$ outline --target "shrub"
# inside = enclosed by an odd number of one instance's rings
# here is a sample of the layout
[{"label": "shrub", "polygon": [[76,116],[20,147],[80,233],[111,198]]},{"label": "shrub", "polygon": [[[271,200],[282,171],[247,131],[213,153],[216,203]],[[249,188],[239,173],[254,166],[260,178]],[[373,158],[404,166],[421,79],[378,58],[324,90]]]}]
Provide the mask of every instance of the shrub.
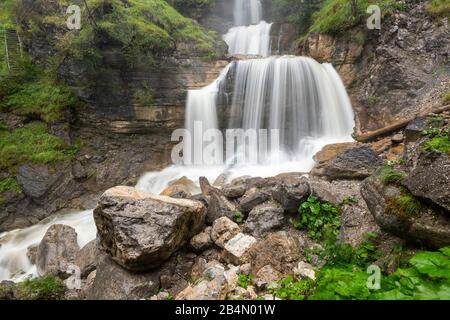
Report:
[{"label": "shrub", "polygon": [[401,212],[408,216],[415,216],[419,214],[421,212],[422,208],[420,201],[412,195],[410,194],[405,194],[395,199],[396,204]]},{"label": "shrub", "polygon": [[298,219],[294,221],[294,227],[300,229],[304,229],[308,230],[308,234],[312,239],[319,240],[325,238],[334,239],[339,233],[339,229],[341,225],[340,220],[340,210],[332,204],[328,202],[321,202],[316,197],[310,196],[308,200],[300,205],[299,212],[300,215]]},{"label": "shrub", "polygon": [[304,300],[310,293],[313,289],[314,281],[310,280],[312,279],[296,280],[292,275],[288,275],[287,277],[277,282],[277,287],[273,294],[280,299],[291,300]]},{"label": "shrub", "polygon": [[59,300],[63,299],[66,289],[62,281],[54,276],[45,276],[47,277],[29,279],[17,285],[17,289],[19,290],[19,298],[29,300]]}]

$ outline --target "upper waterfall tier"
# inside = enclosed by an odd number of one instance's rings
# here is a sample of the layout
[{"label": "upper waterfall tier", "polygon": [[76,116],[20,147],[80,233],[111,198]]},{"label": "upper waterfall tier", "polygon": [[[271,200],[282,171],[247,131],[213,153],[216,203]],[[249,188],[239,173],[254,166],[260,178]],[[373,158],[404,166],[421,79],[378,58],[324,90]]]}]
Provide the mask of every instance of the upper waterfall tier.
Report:
[{"label": "upper waterfall tier", "polygon": [[260,0],[234,0],[234,22],[235,26],[245,26],[253,24],[258,24],[263,19],[262,14],[262,5]]},{"label": "upper waterfall tier", "polygon": [[229,30],[227,34],[223,38],[228,45],[230,54],[255,55],[259,55],[264,57],[269,56],[271,52],[270,47],[270,36],[271,24],[264,21],[259,22],[261,23],[255,25],[234,27]]}]

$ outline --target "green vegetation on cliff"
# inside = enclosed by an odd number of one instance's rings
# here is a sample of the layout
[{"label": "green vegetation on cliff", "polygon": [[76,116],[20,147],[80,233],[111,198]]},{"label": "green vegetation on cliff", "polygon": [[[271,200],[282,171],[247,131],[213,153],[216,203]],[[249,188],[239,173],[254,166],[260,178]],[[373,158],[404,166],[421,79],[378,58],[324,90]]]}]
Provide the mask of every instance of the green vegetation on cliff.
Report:
[{"label": "green vegetation on cliff", "polygon": [[25,300],[64,300],[64,295],[67,290],[65,286],[61,280],[53,276],[47,276],[40,278],[30,278],[20,283],[8,285],[0,285],[0,300],[8,299]]},{"label": "green vegetation on cliff", "polygon": [[427,12],[433,15],[438,16],[446,16],[450,18],[450,2],[447,0],[432,0],[426,7]]}]

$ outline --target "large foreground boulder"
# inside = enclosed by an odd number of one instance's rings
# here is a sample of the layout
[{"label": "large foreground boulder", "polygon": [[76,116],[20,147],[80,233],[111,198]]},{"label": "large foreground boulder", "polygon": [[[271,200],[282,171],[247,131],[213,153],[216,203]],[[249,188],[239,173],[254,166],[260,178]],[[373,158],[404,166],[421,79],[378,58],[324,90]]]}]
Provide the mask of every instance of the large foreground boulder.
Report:
[{"label": "large foreground boulder", "polygon": [[361,193],[370,211],[378,225],[385,231],[402,238],[414,242],[418,242],[432,248],[438,248],[450,245],[450,217],[444,213],[443,209],[429,207],[426,203],[420,202],[409,194],[408,191],[396,185],[384,185],[378,178],[377,173],[364,181],[361,187]]},{"label": "large foreground boulder", "polygon": [[108,252],[116,262],[125,268],[135,271],[145,271],[159,266],[171,256],[183,243],[202,230],[205,221],[206,209],[201,202],[192,200],[178,199],[142,192],[130,187],[115,187],[105,192],[102,196],[97,207],[94,211],[94,217],[97,227],[101,248]]},{"label": "large foreground boulder", "polygon": [[79,247],[77,241],[77,233],[72,227],[60,224],[51,226],[47,231],[44,237],[38,246],[35,259],[39,276],[51,275],[62,276],[67,270],[69,263],[73,263],[80,248]]},{"label": "large foreground boulder", "polygon": [[450,157],[448,154],[437,152],[430,153],[421,153],[415,167],[409,174],[404,183],[413,195],[429,200],[447,210],[450,211]]}]

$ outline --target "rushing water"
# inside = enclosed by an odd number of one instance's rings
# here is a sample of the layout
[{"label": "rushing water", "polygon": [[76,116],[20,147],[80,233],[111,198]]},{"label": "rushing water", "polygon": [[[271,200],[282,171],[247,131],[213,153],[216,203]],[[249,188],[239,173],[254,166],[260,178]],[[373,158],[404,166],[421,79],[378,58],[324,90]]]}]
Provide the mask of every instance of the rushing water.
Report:
[{"label": "rushing water", "polygon": [[223,40],[228,44],[230,54],[251,55],[259,55],[265,57],[270,55],[270,31],[272,25],[262,20],[262,6],[260,0],[235,0],[234,5],[234,15],[235,27],[231,28],[228,33],[223,36]]},{"label": "rushing water", "polygon": [[[230,155],[224,165],[173,165],[159,172],[149,172],[141,178],[136,187],[141,190],[155,193],[159,193],[172,181],[185,177],[197,183],[199,176],[204,176],[213,182],[220,174],[225,174],[227,179],[245,175],[267,177],[286,172],[309,172],[314,165],[313,155],[326,145],[332,143],[351,141],[351,134],[354,124],[352,107],[341,79],[330,64],[320,64],[310,58],[285,56],[233,62],[226,67],[218,78],[210,85],[201,89],[189,91],[186,106],[185,128],[192,131],[196,121],[201,121],[204,130],[218,128],[217,100],[223,83],[232,68],[234,72],[234,88],[228,122],[228,128],[257,129],[277,129],[280,133],[281,149],[275,154],[271,153],[256,163],[243,163],[235,164],[232,160],[242,152],[249,152],[244,148],[238,148],[236,154]],[[97,236],[91,210],[62,215],[56,215],[34,226],[24,229],[16,230],[0,235],[0,280],[10,279],[19,281],[30,275],[35,275],[36,269],[27,259],[27,247],[39,244],[47,229],[54,224],[65,224],[76,228],[80,247]],[[270,56],[270,24],[262,21],[262,8],[260,0],[235,0],[234,16],[235,26],[223,37],[229,46],[230,53],[237,54]],[[192,184],[191,188],[194,193],[199,191],[198,185]]]}]

